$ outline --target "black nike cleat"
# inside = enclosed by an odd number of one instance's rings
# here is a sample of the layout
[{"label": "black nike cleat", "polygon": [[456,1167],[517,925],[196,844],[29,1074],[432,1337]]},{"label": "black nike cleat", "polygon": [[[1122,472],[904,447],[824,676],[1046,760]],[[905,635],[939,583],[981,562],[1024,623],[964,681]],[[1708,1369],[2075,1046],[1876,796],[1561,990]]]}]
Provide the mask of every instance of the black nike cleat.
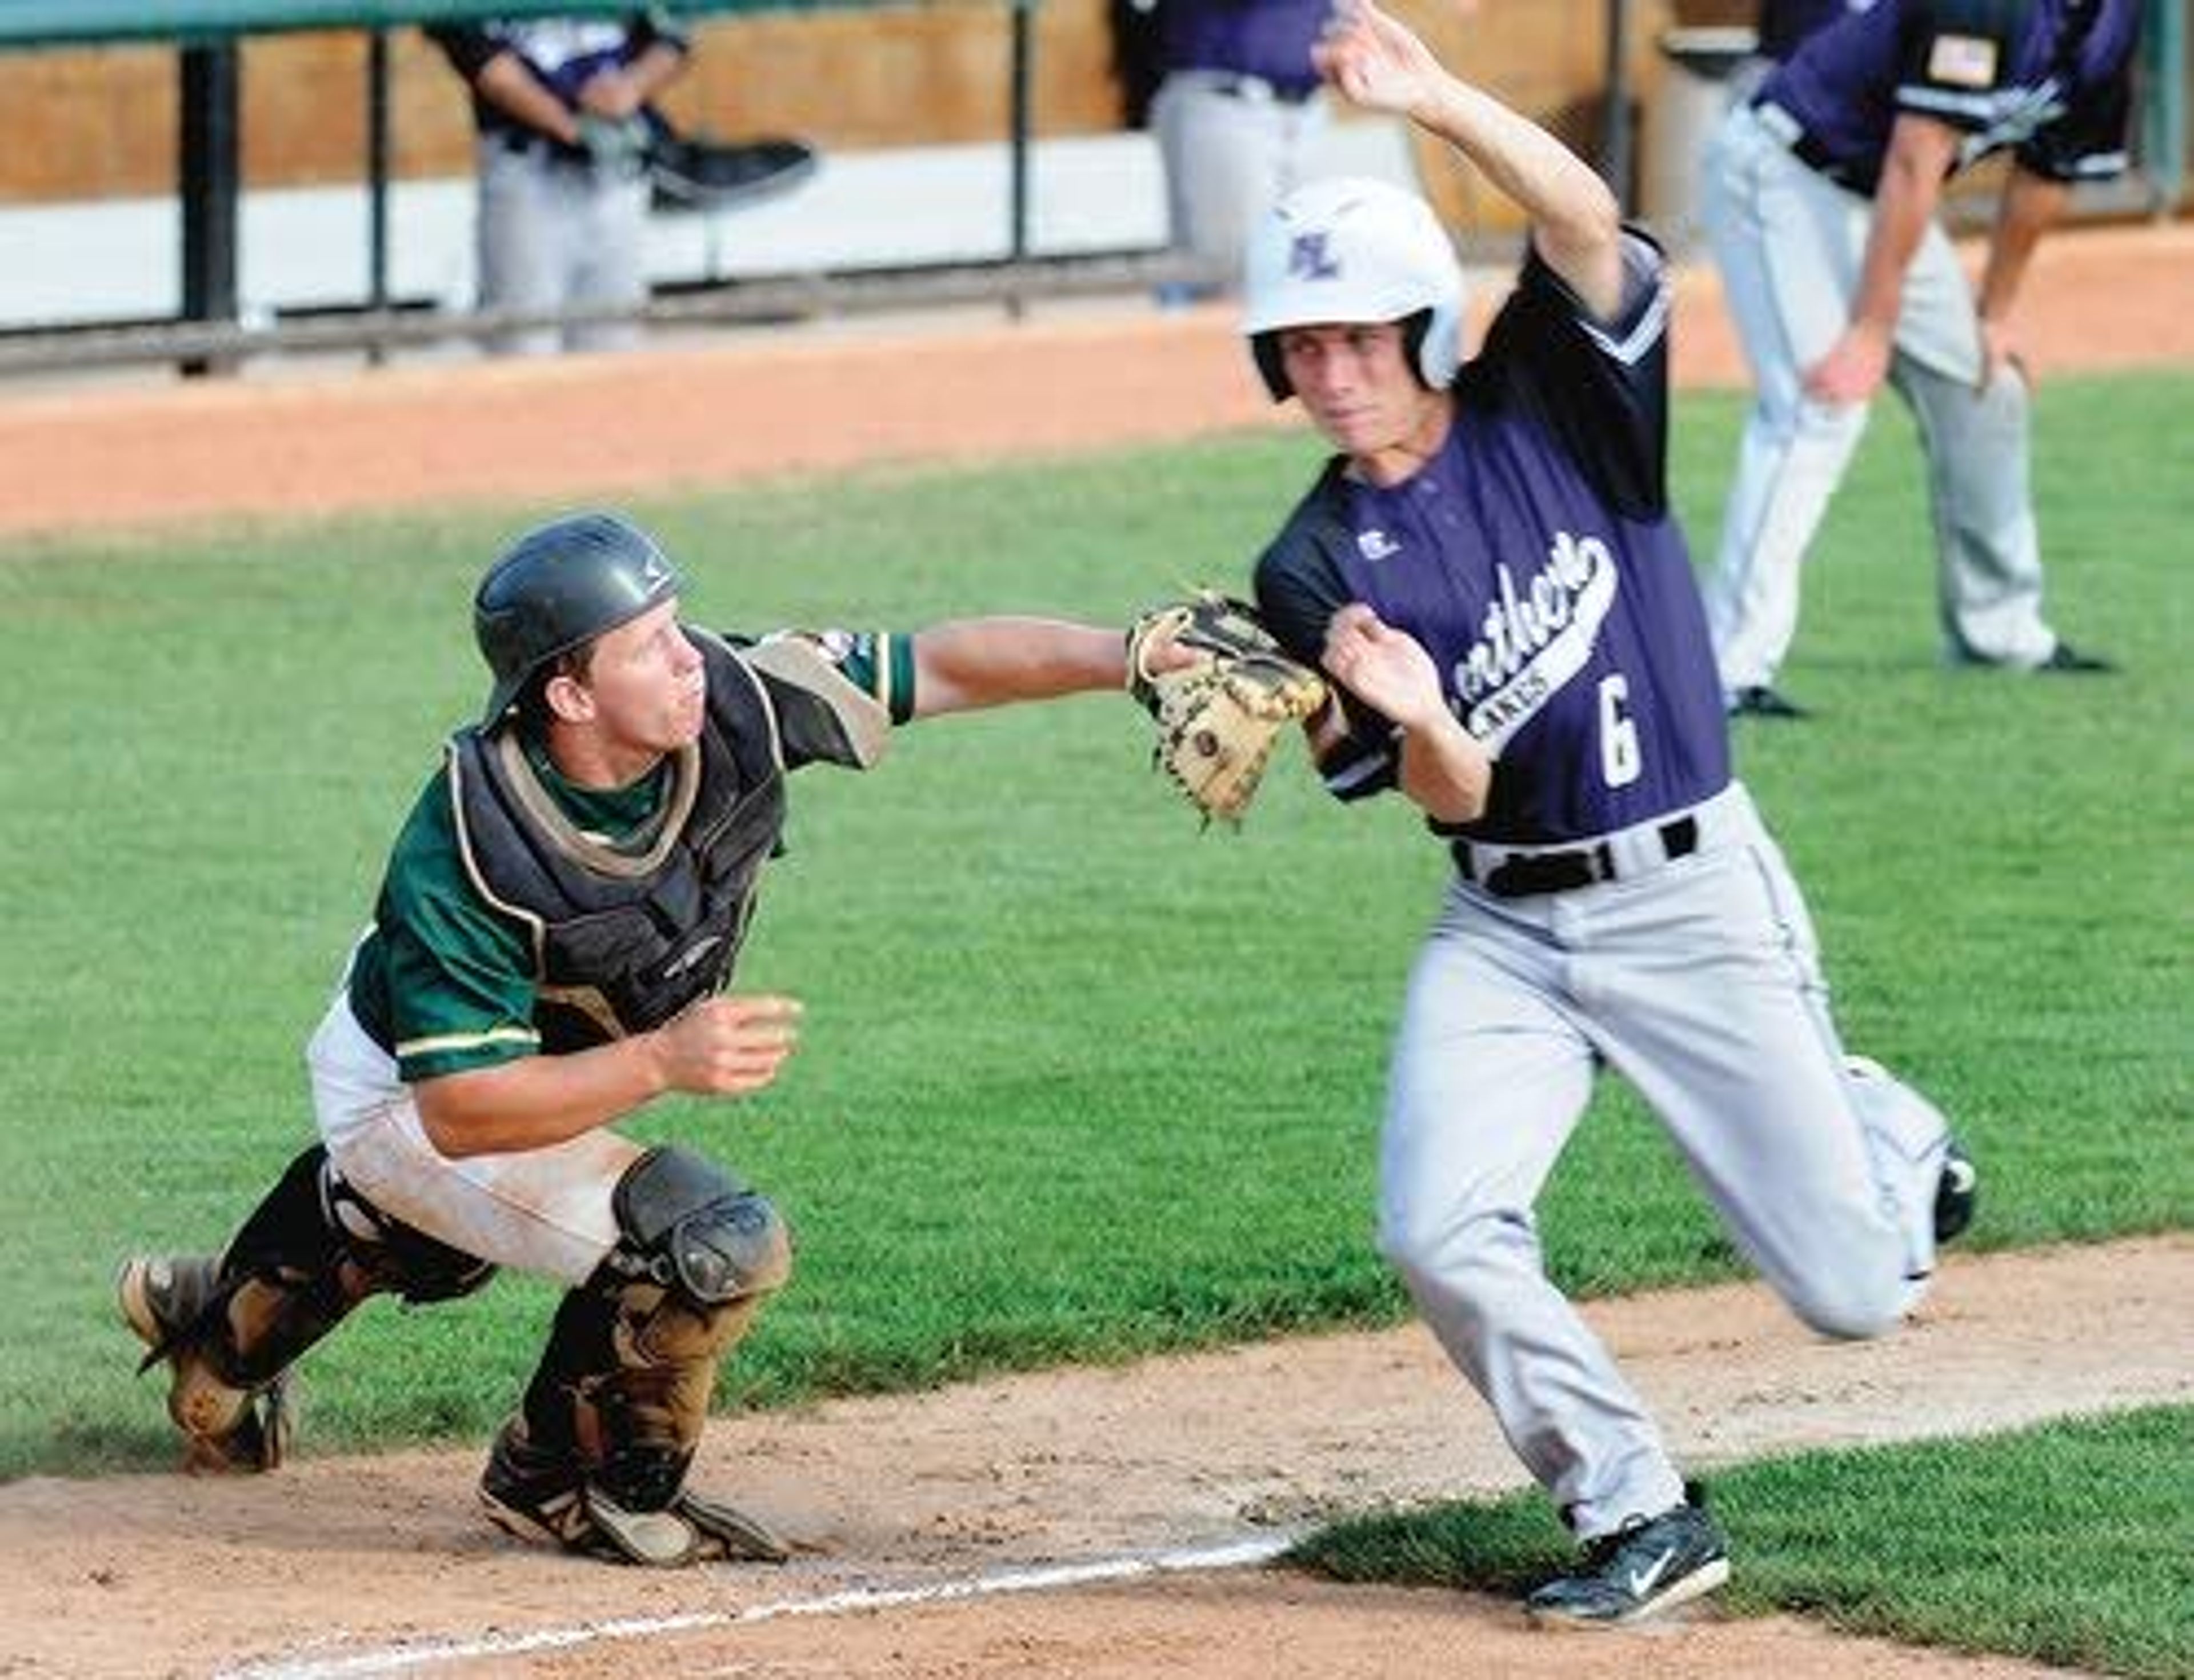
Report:
[{"label": "black nike cleat", "polygon": [[1978,1205],[1979,1174],[1969,1155],[1955,1140],[1949,1143],[1936,1190],[1933,1211],[1934,1239],[1938,1246],[1960,1236],[1970,1226]]},{"label": "black nike cleat", "polygon": [[1810,710],[1793,701],[1773,687],[1765,685],[1749,685],[1736,690],[1729,698],[1726,710],[1732,717],[1746,716],[1793,721],[1802,720],[1811,716]]},{"label": "black nike cleat", "polygon": [[2088,675],[2109,675],[2117,673],[2119,666],[2109,658],[2082,651],[2059,639],[2048,655],[2038,661],[2025,662],[2003,659],[1974,653],[1961,646],[1952,648],[1950,657],[1953,666],[1973,670],[2004,670],[2027,674]]},{"label": "black nike cleat", "polygon": [[1725,1584],[1730,1575],[1726,1543],[1695,1493],[1691,1500],[1651,1518],[1632,1517],[1622,1528],[1588,1542],[1581,1568],[1537,1587],[1526,1599],[1526,1614],[1536,1622],[1554,1627],[1603,1628],[1634,1623],[1700,1597]]},{"label": "black nike cleat", "polygon": [[2040,672],[2083,675],[2114,675],[2119,668],[2114,662],[2102,656],[2081,652],[2060,639],[2048,659],[2036,668]]}]

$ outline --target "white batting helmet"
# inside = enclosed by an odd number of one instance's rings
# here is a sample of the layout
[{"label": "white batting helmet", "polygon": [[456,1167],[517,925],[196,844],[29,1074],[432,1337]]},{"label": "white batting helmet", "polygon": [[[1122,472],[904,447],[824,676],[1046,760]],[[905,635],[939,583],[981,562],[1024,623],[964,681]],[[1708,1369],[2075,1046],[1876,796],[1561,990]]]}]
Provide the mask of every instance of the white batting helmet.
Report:
[{"label": "white batting helmet", "polygon": [[1291,394],[1274,336],[1284,328],[1326,324],[1382,323],[1427,317],[1412,345],[1416,371],[1429,388],[1445,388],[1459,367],[1465,281],[1451,242],[1428,204],[1416,194],[1376,178],[1341,177],[1314,181],[1285,195],[1254,229],[1245,254],[1243,331],[1261,374],[1276,402]]}]

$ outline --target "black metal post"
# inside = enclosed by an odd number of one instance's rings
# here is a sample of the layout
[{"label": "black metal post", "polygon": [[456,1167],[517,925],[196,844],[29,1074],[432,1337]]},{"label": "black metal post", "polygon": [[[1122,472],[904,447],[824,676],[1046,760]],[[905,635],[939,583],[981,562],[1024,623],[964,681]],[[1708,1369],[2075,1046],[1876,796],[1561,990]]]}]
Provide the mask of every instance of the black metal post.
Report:
[{"label": "black metal post", "polygon": [[[1016,268],[1026,258],[1029,250],[1031,115],[1033,42],[1032,14],[1035,0],[1011,0],[1009,258]],[[1019,319],[1025,308],[1017,278],[1008,287],[1007,300],[1009,316]]]},{"label": "black metal post", "polygon": [[[366,99],[367,129],[368,230],[367,304],[375,315],[387,310],[389,297],[388,281],[388,200],[391,134],[388,84],[389,53],[387,30],[376,28],[369,32]],[[386,347],[377,337],[367,348],[368,365],[379,365],[386,360]]]},{"label": "black metal post", "polygon": [[[182,317],[190,322],[235,323],[238,316],[237,285],[239,168],[239,49],[233,37],[184,47],[180,51],[180,189],[181,219]],[[186,360],[181,370],[189,376],[233,372],[234,360],[210,358]]]},{"label": "black metal post", "polygon": [[1629,0],[1608,0],[1605,39],[1605,89],[1604,100],[1601,172],[1625,213],[1629,210],[1632,173],[1632,132],[1628,70]]}]

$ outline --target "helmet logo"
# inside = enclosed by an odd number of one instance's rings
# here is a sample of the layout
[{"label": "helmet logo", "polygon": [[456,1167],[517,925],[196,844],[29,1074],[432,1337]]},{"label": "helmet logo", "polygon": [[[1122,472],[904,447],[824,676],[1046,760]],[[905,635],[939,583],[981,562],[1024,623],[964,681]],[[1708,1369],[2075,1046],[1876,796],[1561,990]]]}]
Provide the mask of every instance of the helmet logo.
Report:
[{"label": "helmet logo", "polygon": [[669,578],[668,567],[658,555],[650,552],[645,558],[642,567],[641,580],[644,590],[651,593]]},{"label": "helmet logo", "polygon": [[1340,276],[1340,264],[1329,250],[1329,234],[1324,231],[1300,233],[1293,239],[1287,270],[1290,277],[1306,279],[1330,279]]}]

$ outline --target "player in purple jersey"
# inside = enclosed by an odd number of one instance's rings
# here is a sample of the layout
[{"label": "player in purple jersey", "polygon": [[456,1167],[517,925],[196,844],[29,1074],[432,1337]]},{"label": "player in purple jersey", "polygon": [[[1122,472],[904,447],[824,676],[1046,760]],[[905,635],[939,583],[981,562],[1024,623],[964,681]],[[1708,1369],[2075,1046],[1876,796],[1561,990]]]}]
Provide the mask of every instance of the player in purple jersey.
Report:
[{"label": "player in purple jersey", "polygon": [[1323,181],[1290,195],[1261,227],[1246,262],[1244,330],[1274,397],[1294,395],[1337,452],[1256,567],[1259,605],[1280,641],[1335,679],[1337,703],[1311,726],[1312,751],[1330,791],[1347,800],[1393,789],[1422,808],[1456,871],[1410,980],[1392,1065],[1381,1162],[1380,1240],[1430,1325],[1585,1547],[1582,1564],[1531,1595],[1533,1616],[1556,1624],[1628,1622],[1711,1590],[1728,1574],[1723,1539],[1609,1355],[1543,1272],[1533,1207],[1605,1064],[1625,1077],[1656,1112],[1743,1252],[1809,1325],[1837,1338],[1891,1329],[1925,1288],[1938,1245],[1971,1216],[1972,1169],[1927,1101],[1839,1044],[1803,899],[1729,763],[1727,731],[1702,610],[1665,485],[1668,288],[1659,250],[1623,226],[1604,183],[1549,135],[1443,68],[1413,33],[1368,3],[1346,7],[1318,55],[1328,81],[1360,108],[1406,115],[1456,148],[1528,214],[1532,233],[1519,283],[1474,359],[1461,360],[1463,281],[1449,239],[1422,199],[1372,181]]},{"label": "player in purple jersey", "polygon": [[[1153,96],[1149,118],[1164,164],[1170,244],[1217,275],[1230,278],[1238,272],[1249,230],[1278,198],[1304,179],[1325,123],[1324,101],[1310,54],[1328,11],[1326,0],[1161,0],[1156,12],[1163,74]],[[1217,295],[1217,284],[1198,281],[1166,289],[1166,302],[1190,302]]]},{"label": "player in purple jersey", "polygon": [[[1758,388],[1726,508],[1709,606],[1724,693],[1732,711],[1774,717],[1803,715],[1774,685],[1797,626],[1801,562],[1863,432],[1870,399],[1886,379],[1913,411],[1928,462],[1944,646],[1955,664],[2057,672],[2107,671],[2109,665],[2064,642],[2042,617],[2043,575],[2029,483],[2029,397],[2012,330],[2013,309],[2037,241],[2059,215],[2072,182],[2121,170],[2139,0],[1888,0],[1805,18],[1784,2],[1775,42],[1788,60],[1724,122],[1707,158],[1703,220]],[[1979,157],[2006,147],[2014,157],[1977,295],[1935,215],[1945,181]]]},{"label": "player in purple jersey", "polygon": [[476,135],[478,290],[482,309],[528,314],[594,308],[616,313],[564,325],[514,325],[486,341],[491,353],[509,354],[630,349],[641,341],[631,314],[646,300],[647,156],[654,138],[650,102],[687,68],[691,39],[660,8],[590,17],[432,25],[425,32],[470,89]]}]

